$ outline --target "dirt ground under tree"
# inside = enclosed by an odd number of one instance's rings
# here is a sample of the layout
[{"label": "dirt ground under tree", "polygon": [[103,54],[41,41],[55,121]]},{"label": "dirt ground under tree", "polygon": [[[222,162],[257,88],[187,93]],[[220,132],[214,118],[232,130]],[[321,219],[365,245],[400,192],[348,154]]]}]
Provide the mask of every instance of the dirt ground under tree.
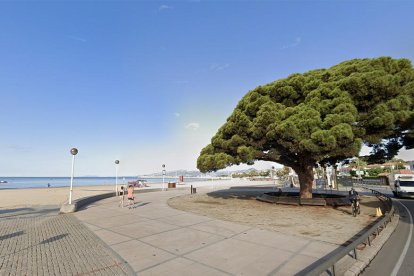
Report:
[{"label": "dirt ground under tree", "polygon": [[351,216],[351,206],[343,206],[335,208],[328,206],[323,207],[317,206],[303,206],[281,205],[262,202],[256,200],[256,196],[262,194],[264,190],[250,189],[229,189],[206,193],[201,193],[176,197],[169,200],[168,204],[173,208],[213,218],[246,225],[262,229],[294,235],[339,245],[348,243],[356,234],[377,220],[376,213],[376,208],[381,207],[384,211],[384,205],[376,196],[361,195],[361,214],[356,217]]}]

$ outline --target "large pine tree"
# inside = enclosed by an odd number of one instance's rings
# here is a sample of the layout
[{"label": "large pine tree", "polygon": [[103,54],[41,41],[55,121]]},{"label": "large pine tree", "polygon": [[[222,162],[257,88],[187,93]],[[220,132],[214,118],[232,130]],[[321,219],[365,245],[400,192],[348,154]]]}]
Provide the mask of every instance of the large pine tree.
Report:
[{"label": "large pine tree", "polygon": [[231,165],[243,163],[251,164],[256,160],[274,161],[293,168],[299,176],[301,198],[312,198],[313,167],[318,162],[329,159],[342,159],[358,155],[363,142],[384,149],[390,141],[398,140],[400,146],[412,146],[412,138],[414,111],[414,71],[409,60],[383,57],[374,59],[353,59],[327,69],[313,70],[303,74],[294,74],[288,77],[257,88],[247,93],[242,99],[226,122],[212,139],[210,144],[203,149],[197,161],[197,167],[203,172],[221,169]]}]

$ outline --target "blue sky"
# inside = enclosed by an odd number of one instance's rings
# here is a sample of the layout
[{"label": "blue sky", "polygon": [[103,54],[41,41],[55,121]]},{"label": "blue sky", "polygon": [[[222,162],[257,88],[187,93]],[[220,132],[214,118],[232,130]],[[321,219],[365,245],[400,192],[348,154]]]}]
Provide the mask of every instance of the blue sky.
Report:
[{"label": "blue sky", "polygon": [[[161,164],[166,164],[167,170],[184,169],[195,169],[198,154],[225,121],[243,95],[255,87],[287,76],[292,73],[331,66],[348,59],[383,56],[414,59],[414,3],[409,1],[152,1],[74,1],[0,2],[0,176],[67,176],[70,172],[70,147],[77,147],[76,171],[77,175],[114,175],[114,159],[121,160],[119,171],[120,175],[133,175],[161,171]],[[413,152],[403,152],[403,158],[414,159]],[[258,167],[265,168],[273,165],[260,163]]]}]

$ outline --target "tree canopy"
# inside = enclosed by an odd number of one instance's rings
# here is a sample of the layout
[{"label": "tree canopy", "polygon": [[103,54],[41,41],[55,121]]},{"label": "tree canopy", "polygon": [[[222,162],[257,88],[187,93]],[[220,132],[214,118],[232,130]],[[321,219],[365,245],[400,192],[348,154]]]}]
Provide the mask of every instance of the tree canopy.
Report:
[{"label": "tree canopy", "polygon": [[251,164],[256,160],[274,161],[293,168],[299,176],[302,197],[312,197],[313,166],[320,161],[340,160],[358,155],[363,142],[375,147],[378,156],[391,150],[393,142],[398,144],[397,147],[413,147],[414,95],[414,71],[409,60],[382,57],[374,59],[355,59],[341,63],[328,69],[319,69],[300,74],[293,74],[288,77],[256,88],[245,95],[225,123],[202,151],[197,161],[197,166],[202,172],[218,170],[228,166],[243,163]]}]

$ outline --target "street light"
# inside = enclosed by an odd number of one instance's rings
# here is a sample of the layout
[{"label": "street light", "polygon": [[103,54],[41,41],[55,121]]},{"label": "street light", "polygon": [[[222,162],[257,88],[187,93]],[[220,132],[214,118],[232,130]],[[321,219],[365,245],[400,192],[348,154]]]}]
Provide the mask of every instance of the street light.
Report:
[{"label": "street light", "polygon": [[163,181],[162,189],[164,192],[165,186],[165,176],[166,172],[165,168],[165,164],[162,165],[163,171],[162,169]]},{"label": "street light", "polygon": [[118,174],[118,170],[119,160],[115,160],[116,168],[116,188],[115,186],[116,195],[118,195],[118,190],[117,186],[118,182],[117,178]]},{"label": "street light", "polygon": [[74,170],[74,166],[75,156],[78,152],[78,149],[74,148],[73,147],[70,151],[70,152],[72,155],[72,163],[71,176],[70,189],[69,200],[69,204],[73,203],[72,202],[72,194],[73,184]]}]

